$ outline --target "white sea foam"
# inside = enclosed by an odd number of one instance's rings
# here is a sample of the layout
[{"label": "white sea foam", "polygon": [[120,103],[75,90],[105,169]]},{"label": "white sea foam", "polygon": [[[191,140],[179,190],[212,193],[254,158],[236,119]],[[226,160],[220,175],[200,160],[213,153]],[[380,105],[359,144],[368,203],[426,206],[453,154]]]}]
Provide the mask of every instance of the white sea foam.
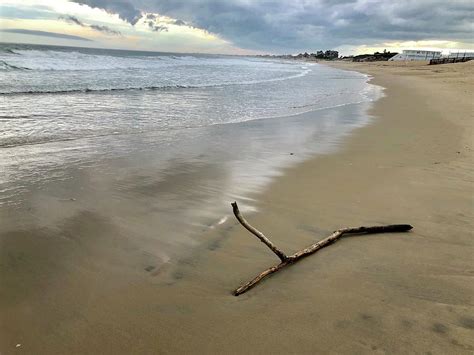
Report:
[{"label": "white sea foam", "polygon": [[0,45],[0,72],[0,99],[4,105],[0,105],[0,119],[2,126],[0,133],[0,147],[13,147],[102,137],[126,135],[139,135],[143,132],[169,132],[170,137],[177,130],[241,122],[273,117],[292,116],[302,113],[370,101],[377,97],[379,88],[367,84],[368,77],[360,74],[341,71],[309,63],[289,62],[256,58],[197,55],[172,55],[85,49],[52,49],[48,47],[26,47],[5,48]]}]

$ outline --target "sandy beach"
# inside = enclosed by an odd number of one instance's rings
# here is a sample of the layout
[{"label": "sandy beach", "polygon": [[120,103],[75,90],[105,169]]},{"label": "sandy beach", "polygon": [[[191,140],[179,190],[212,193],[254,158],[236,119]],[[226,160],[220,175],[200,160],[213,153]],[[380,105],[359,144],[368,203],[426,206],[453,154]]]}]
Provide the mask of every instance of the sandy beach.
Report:
[{"label": "sandy beach", "polygon": [[[372,82],[385,88],[385,96],[371,108],[372,123],[345,137],[338,152],[319,156],[288,169],[271,183],[264,193],[253,196],[259,212],[245,216],[288,253],[297,251],[342,227],[380,224],[409,223],[415,227],[411,233],[348,237],[268,279],[241,297],[232,296],[231,291],[278,261],[263,245],[240,226],[233,218],[203,233],[201,245],[165,270],[121,274],[120,266],[133,247],[122,244],[121,236],[108,221],[86,211],[75,214],[61,232],[73,230],[72,240],[85,247],[92,236],[99,235],[94,249],[72,254],[60,245],[53,251],[74,262],[58,276],[50,277],[55,258],[50,248],[50,236],[43,229],[12,231],[6,225],[0,239],[2,268],[0,272],[0,353],[5,354],[23,353],[34,354],[366,354],[471,354],[474,350],[474,288],[473,241],[474,221],[473,114],[474,62],[429,66],[424,63],[335,63],[336,68],[359,71],[373,76]],[[102,272],[98,260],[106,254],[109,268]]]}]

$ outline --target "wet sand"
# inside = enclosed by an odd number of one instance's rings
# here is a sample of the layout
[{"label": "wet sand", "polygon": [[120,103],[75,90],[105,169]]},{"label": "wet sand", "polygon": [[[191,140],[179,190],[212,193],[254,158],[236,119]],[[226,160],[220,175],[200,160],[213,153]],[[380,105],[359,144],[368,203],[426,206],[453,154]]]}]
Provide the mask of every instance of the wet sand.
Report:
[{"label": "wet sand", "polygon": [[[259,212],[247,216],[249,221],[269,235],[278,246],[289,253],[303,248],[340,227],[410,222],[415,228],[411,233],[348,237],[263,282],[245,295],[233,297],[230,291],[277,261],[271,253],[232,219],[203,233],[199,244],[170,268],[153,269],[153,260],[146,262],[124,234],[135,229],[134,220],[120,221],[131,228],[127,231],[95,211],[76,210],[68,215],[58,206],[54,212],[62,217],[54,235],[46,228],[5,229],[0,238],[0,350],[2,354],[142,353],[309,354],[372,353],[469,354],[474,350],[473,216],[473,63],[427,66],[399,63],[365,64],[341,63],[339,67],[368,73],[374,76],[373,82],[386,88],[385,95],[372,110],[373,122],[348,137],[339,152],[316,157],[287,170],[271,184],[265,192],[254,196]],[[72,242],[80,248],[70,248]]]}]

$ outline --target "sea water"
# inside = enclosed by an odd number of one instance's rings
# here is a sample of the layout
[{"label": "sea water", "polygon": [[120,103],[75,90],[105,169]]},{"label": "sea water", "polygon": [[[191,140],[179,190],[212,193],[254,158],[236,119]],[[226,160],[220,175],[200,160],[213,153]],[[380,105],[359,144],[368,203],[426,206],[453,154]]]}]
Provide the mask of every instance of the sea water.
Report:
[{"label": "sea water", "polygon": [[[36,216],[36,224],[53,226],[71,214],[94,209],[131,229],[130,233],[161,242],[160,252],[165,260],[173,252],[167,243],[174,237],[173,245],[182,243],[194,232],[223,221],[230,212],[229,202],[237,199],[246,210],[255,209],[254,193],[264,189],[282,170],[315,154],[328,152],[337,147],[342,137],[368,122],[367,110],[371,102],[380,96],[380,88],[368,83],[369,77],[358,73],[339,70],[309,62],[253,57],[146,52],[9,44],[0,44],[0,204],[3,208],[3,220],[13,225],[24,216]],[[130,227],[130,220],[141,220],[139,225],[156,223],[155,229],[167,232],[151,237],[150,231]],[[176,228],[177,224],[186,225],[185,229]]]}]

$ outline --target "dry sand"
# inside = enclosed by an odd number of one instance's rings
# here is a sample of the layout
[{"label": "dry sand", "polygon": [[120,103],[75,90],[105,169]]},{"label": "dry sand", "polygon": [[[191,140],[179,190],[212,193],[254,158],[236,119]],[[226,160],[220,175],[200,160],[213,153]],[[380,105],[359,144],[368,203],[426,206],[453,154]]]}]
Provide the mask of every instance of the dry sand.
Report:
[{"label": "dry sand", "polygon": [[[240,298],[231,296],[230,291],[278,260],[232,219],[202,237],[206,243],[171,269],[168,283],[157,282],[148,274],[138,277],[103,273],[91,280],[90,273],[94,268],[94,256],[81,256],[81,267],[65,271],[62,278],[49,279],[45,270],[37,270],[31,265],[31,279],[7,280],[7,284],[22,287],[23,298],[2,306],[0,320],[0,353],[5,354],[22,353],[35,354],[109,353],[282,354],[358,354],[371,353],[468,354],[474,352],[473,213],[473,62],[433,66],[399,63],[365,64],[342,63],[337,66],[374,75],[373,82],[386,88],[386,97],[378,101],[372,111],[374,122],[351,135],[338,153],[318,157],[287,170],[284,176],[275,180],[263,195],[256,196],[259,212],[247,218],[267,233],[277,245],[289,253],[311,244],[339,227],[393,223],[411,223],[415,228],[412,233],[348,237],[270,278]],[[23,238],[24,257],[28,257],[28,249],[43,250],[47,236],[32,246],[24,233],[3,241],[3,255],[14,255]],[[80,215],[71,228],[83,235],[112,230],[98,218]],[[43,290],[36,286],[43,283],[49,286]],[[80,222],[82,217],[88,221],[87,226]]]}]

